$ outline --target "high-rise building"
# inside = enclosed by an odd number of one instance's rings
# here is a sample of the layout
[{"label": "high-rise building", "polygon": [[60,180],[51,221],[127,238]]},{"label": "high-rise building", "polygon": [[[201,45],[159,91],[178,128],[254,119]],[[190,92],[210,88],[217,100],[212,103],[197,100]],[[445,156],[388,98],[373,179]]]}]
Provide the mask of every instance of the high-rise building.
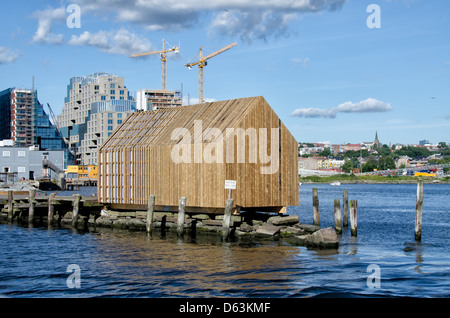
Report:
[{"label": "high-rise building", "polygon": [[0,92],[0,110],[2,115],[0,121],[0,140],[9,139],[13,140],[15,146],[20,147],[38,146],[42,149],[51,150],[61,150],[66,148],[65,143],[57,128],[51,122],[48,115],[44,110],[43,106],[38,99],[36,90],[10,88]]},{"label": "high-rise building", "polygon": [[58,117],[58,122],[64,136],[70,140],[71,147],[76,153],[76,163],[80,165],[97,165],[97,150],[129,114],[136,111],[136,103],[126,87],[124,83],[124,78],[119,76],[106,73],[95,73],[88,76],[80,77],[72,77],[67,88],[67,94],[62,112]]},{"label": "high-rise building", "polygon": [[181,91],[154,90],[137,90],[137,110],[147,111],[148,110],[152,110],[182,106],[182,100]]}]

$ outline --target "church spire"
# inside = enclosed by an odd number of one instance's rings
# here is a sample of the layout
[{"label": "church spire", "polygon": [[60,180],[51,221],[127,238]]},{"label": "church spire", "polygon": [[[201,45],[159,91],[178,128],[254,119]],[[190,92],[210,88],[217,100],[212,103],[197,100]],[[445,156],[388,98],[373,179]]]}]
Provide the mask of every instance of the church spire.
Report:
[{"label": "church spire", "polygon": [[378,136],[377,131],[376,131],[374,143],[375,144],[378,146],[380,145],[380,143],[378,139]]}]

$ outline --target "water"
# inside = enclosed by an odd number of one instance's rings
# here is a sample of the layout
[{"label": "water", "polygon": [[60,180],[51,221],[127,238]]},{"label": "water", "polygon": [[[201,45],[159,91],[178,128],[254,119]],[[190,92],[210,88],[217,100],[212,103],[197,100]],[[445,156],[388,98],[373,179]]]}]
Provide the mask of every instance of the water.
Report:
[{"label": "water", "polygon": [[[0,297],[154,297],[223,297],[282,298],[291,297],[381,297],[450,297],[450,208],[450,185],[425,184],[422,243],[414,244],[412,250],[405,250],[405,243],[414,243],[414,226],[416,185],[303,185],[299,188],[301,206],[288,208],[288,214],[298,214],[302,223],[312,224],[312,187],[318,187],[321,227],[334,226],[333,199],[342,197],[342,190],[347,189],[351,200],[358,199],[358,237],[351,237],[348,229],[344,228],[339,250],[320,250],[294,246],[284,241],[256,242],[223,242],[217,237],[200,236],[181,239],[169,234],[162,239],[157,231],[150,237],[146,233],[104,229],[87,232],[80,232],[70,229],[31,228],[5,224],[0,225],[1,252],[0,257]],[[80,288],[68,288],[67,281],[72,272],[66,271],[71,263],[80,267]],[[379,271],[367,270],[372,263]]]}]

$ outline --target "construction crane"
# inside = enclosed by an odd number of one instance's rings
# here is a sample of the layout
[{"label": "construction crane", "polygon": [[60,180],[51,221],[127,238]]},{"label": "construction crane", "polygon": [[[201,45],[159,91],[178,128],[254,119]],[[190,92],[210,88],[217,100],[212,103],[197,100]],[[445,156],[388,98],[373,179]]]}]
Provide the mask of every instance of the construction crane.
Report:
[{"label": "construction crane", "polygon": [[162,90],[165,91],[167,90],[167,60],[166,53],[170,52],[174,52],[178,53],[179,51],[179,47],[175,46],[171,48],[166,50],[165,46],[166,42],[163,38],[163,43],[162,50],[158,51],[149,52],[136,54],[129,56],[132,58],[137,57],[148,56],[146,55],[160,54],[161,58],[161,63],[162,81],[161,79],[162,86]]},{"label": "construction crane", "polygon": [[228,45],[219,50],[208,55],[204,57],[203,56],[203,50],[202,52],[203,47],[200,48],[200,54],[199,59],[197,62],[185,64],[190,70],[193,66],[198,65],[199,71],[199,103],[204,103],[204,68],[207,64],[207,60],[227,50],[228,50],[237,45],[236,41],[233,43]]},{"label": "construction crane", "polygon": [[55,115],[49,103],[47,103],[47,104],[51,118],[52,118],[52,123],[54,126],[58,134],[63,140],[67,145],[68,143],[68,141],[64,138],[59,126]]}]

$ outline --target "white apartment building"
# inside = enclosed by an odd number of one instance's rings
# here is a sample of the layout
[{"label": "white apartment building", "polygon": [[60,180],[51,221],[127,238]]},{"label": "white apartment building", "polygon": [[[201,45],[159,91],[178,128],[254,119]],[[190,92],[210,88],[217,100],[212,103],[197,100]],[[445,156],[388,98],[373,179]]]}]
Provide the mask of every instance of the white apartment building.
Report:
[{"label": "white apartment building", "polygon": [[72,77],[67,88],[67,94],[62,112],[57,119],[63,135],[70,140],[71,146],[76,152],[77,165],[97,165],[97,152],[99,148],[103,143],[122,122],[129,114],[136,111],[136,103],[130,94],[124,83],[124,78],[119,76],[106,73],[95,73],[88,76],[80,77]]}]

